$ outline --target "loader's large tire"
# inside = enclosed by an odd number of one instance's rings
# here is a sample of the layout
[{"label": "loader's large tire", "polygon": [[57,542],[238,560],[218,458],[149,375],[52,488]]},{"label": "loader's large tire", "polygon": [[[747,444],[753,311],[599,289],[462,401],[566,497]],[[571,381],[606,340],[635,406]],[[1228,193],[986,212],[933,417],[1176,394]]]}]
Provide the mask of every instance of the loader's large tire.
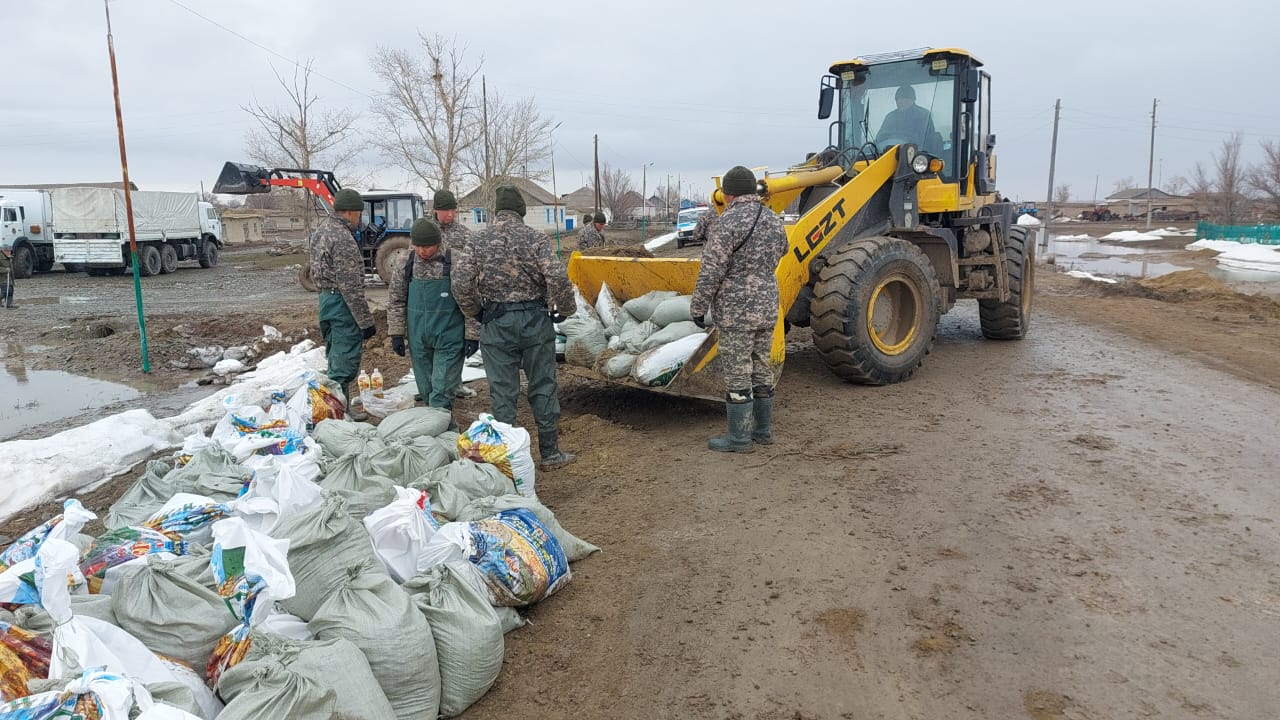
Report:
[{"label": "loader's large tire", "polygon": [[150,277],[160,274],[162,267],[162,260],[160,250],[152,245],[144,245],[138,249],[139,274],[143,277]]},{"label": "loader's large tire", "polygon": [[379,276],[385,284],[390,285],[393,271],[396,266],[405,264],[408,258],[408,253],[412,251],[409,237],[401,235],[386,240],[378,246],[375,257],[375,265]]},{"label": "loader's large tire", "polygon": [[1034,235],[1024,226],[1014,226],[1009,229],[1005,242],[1005,256],[1010,293],[1008,301],[988,300],[979,300],[979,309],[981,328],[984,336],[991,339],[1018,340],[1024,338],[1029,328],[1034,287]]},{"label": "loader's large tire", "polygon": [[303,289],[309,292],[318,292],[318,287],[313,278],[309,261],[305,261],[302,265],[299,271],[299,282]]},{"label": "loader's large tire", "polygon": [[914,244],[898,238],[870,237],[849,244],[830,256],[826,265],[821,269],[811,305],[811,323],[815,344],[822,358],[838,377],[854,382],[877,385],[893,384],[908,379],[921,364],[931,347],[940,315],[939,304],[940,289],[936,275],[927,257]]},{"label": "loader's large tire", "polygon": [[35,257],[32,248],[24,244],[13,249],[11,259],[15,279],[26,279],[32,277],[35,270]]}]

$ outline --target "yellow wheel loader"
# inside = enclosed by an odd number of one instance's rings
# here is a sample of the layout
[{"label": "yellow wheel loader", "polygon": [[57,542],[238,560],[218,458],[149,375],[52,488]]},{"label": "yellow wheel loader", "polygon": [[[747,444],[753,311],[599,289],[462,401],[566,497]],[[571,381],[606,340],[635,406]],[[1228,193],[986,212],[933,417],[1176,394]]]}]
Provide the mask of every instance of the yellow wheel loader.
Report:
[{"label": "yellow wheel loader", "polygon": [[[906,381],[921,364],[932,344],[939,317],[961,299],[977,299],[982,333],[990,339],[1022,339],[1028,330],[1033,286],[1034,240],[1027,228],[1014,224],[1014,207],[996,193],[990,76],[976,57],[962,49],[942,47],[863,57],[835,63],[819,85],[818,118],[831,120],[827,147],[781,173],[765,173],[757,192],[774,212],[799,215],[787,228],[789,248],[777,267],[781,303],[771,359],[779,372],[785,358],[785,331],[792,326],[811,327],[815,346],[831,370],[848,381],[879,385]],[[569,275],[588,300],[594,300],[605,282],[621,302],[656,289],[692,293],[697,276],[698,259],[584,257],[576,253],[569,261]],[[724,394],[713,333],[667,385],[652,390],[719,400]],[[723,210],[724,196],[718,188],[712,199],[718,213]],[[569,371],[599,378],[592,370],[566,367]]]}]

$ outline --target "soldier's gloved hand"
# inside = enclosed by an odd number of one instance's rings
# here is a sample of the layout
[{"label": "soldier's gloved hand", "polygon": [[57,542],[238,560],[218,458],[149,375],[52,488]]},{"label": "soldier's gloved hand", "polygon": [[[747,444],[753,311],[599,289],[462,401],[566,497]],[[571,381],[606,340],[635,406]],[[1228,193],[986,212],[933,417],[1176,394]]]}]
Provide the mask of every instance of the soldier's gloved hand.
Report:
[{"label": "soldier's gloved hand", "polygon": [[376,325],[372,325],[362,329],[362,335],[364,340],[367,340],[373,337],[376,333]]},{"label": "soldier's gloved hand", "polygon": [[553,322],[553,323],[558,324],[564,322],[566,316],[561,313],[557,310],[549,310],[549,315]]},{"label": "soldier's gloved hand", "polygon": [[405,346],[404,337],[399,335],[395,335],[391,337],[392,349],[395,354],[402,357],[405,357]]},{"label": "soldier's gloved hand", "polygon": [[472,357],[479,349],[479,344],[478,340],[468,339],[464,341],[464,358]]},{"label": "soldier's gloved hand", "polygon": [[705,315],[700,315],[692,318],[692,320],[698,328],[704,329],[706,328]]}]

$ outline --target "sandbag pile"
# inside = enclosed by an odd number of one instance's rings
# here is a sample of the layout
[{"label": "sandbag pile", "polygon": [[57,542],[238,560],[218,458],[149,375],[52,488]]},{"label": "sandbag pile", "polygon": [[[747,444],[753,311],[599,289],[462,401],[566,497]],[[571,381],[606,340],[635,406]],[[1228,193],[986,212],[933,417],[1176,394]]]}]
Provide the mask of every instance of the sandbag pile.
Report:
[{"label": "sandbag pile", "polygon": [[72,499],[59,515],[0,550],[0,717],[45,718],[96,706],[105,718],[165,720],[264,718],[404,720],[458,715],[487,692],[503,668],[504,634],[525,624],[516,609],[548,598],[572,578],[569,565],[599,549],[567,532],[537,498],[528,431],[483,416],[459,434],[445,411],[420,407],[392,414],[376,426],[336,418],[338,409],[311,413],[308,402],[328,402],[322,381],[301,382],[293,401],[275,393],[268,408],[229,406],[210,437],[194,436],[167,462],[152,462],[107,514],[107,531],[92,539],[80,533],[96,516]]},{"label": "sandbag pile", "polygon": [[594,304],[588,303],[577,290],[578,311],[558,325],[558,331],[566,336],[565,363],[592,369],[613,380],[630,379],[646,386],[662,386],[668,384],[707,338],[707,333],[693,322],[690,312],[690,297],[673,291],[653,291],[621,303],[605,282]]}]

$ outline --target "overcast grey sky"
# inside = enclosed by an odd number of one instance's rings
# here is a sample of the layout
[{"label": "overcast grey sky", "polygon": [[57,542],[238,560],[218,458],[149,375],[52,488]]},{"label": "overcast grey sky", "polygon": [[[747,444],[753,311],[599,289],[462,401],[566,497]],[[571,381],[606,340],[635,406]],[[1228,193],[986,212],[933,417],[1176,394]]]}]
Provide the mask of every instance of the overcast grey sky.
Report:
[{"label": "overcast grey sky", "polygon": [[[599,133],[601,160],[631,169],[639,186],[642,165],[649,162],[648,189],[671,173],[705,193],[715,176],[736,163],[780,169],[826,144],[826,122],[815,119],[818,81],[832,61],[858,55],[927,46],[963,46],[981,58],[992,75],[1000,190],[1014,198],[1044,198],[1054,98],[1063,98],[1057,174],[1080,201],[1107,195],[1116,179],[1129,176],[1146,183],[1151,98],[1160,98],[1156,144],[1157,171],[1166,181],[1205,160],[1232,129],[1245,133],[1245,159],[1255,161],[1260,139],[1280,140],[1280,99],[1270,67],[1280,56],[1273,34],[1278,11],[1259,0],[1155,1],[987,2],[967,8],[956,2],[666,2],[453,2],[293,0],[112,0],[111,5],[132,179],[145,189],[193,190],[211,186],[224,160],[245,160],[244,136],[252,121],[240,107],[254,99],[270,104],[282,93],[271,70],[291,73],[289,62],[184,9],[183,5],[289,59],[316,58],[315,69],[338,82],[315,79],[322,104],[366,108],[378,89],[369,61],[377,46],[413,47],[419,31],[453,34],[483,61],[489,85],[508,96],[531,94],[559,127],[555,134],[557,190],[573,191],[589,176],[593,133]],[[0,125],[0,184],[112,180],[120,177],[101,0],[0,0],[0,26],[6,29]],[[409,187],[404,172],[384,168],[378,184]],[[370,154],[365,163],[386,168],[386,162]]]}]

